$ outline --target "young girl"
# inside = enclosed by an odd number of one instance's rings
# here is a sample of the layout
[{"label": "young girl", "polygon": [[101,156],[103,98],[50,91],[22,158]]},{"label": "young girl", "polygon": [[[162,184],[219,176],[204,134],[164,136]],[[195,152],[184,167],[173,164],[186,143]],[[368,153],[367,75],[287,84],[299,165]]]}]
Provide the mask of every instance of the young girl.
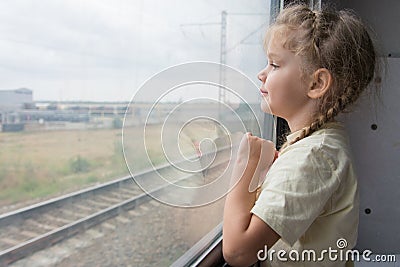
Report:
[{"label": "young girl", "polygon": [[[239,181],[227,196],[224,213],[223,236],[223,256],[231,266],[248,266],[260,259],[269,259],[261,264],[276,266],[346,266],[346,250],[352,249],[356,245],[359,210],[357,182],[350,157],[349,145],[342,124],[335,122],[335,117],[357,99],[373,78],[376,70],[375,50],[370,37],[360,20],[349,11],[313,11],[302,5],[293,5],[283,10],[269,29],[264,42],[269,65],[259,73],[258,77],[262,84],[260,90],[263,97],[261,109],[283,118],[288,122],[291,132],[273,164],[275,151],[271,142],[246,134],[240,144],[232,178]],[[252,180],[267,172],[266,178],[261,187],[259,196],[249,190]]]}]

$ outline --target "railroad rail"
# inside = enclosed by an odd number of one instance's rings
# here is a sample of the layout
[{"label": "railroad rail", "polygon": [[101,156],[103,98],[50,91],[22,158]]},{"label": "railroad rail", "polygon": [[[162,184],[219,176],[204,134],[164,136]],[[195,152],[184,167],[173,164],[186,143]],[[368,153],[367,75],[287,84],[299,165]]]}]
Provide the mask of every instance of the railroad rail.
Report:
[{"label": "railroad rail", "polygon": [[[0,266],[7,265],[33,253],[51,246],[63,240],[86,230],[104,221],[129,210],[133,209],[157,196],[170,193],[170,185],[192,180],[198,183],[199,179],[192,179],[196,176],[206,175],[202,173],[180,175],[170,184],[160,183],[160,179],[153,179],[157,172],[163,175],[176,175],[176,169],[168,163],[153,170],[148,170],[135,174],[135,179],[148,182],[153,190],[145,194],[134,181],[130,175],[99,185],[65,195],[56,198],[0,215]],[[206,176],[219,176],[224,169],[230,157],[230,151],[225,148],[219,151],[221,156],[207,169]]]}]

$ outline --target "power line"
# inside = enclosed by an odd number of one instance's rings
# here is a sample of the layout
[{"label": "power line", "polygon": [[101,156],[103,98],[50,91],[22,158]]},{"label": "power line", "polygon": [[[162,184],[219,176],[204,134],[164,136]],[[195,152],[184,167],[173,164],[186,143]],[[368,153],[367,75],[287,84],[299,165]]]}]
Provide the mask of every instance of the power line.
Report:
[{"label": "power line", "polygon": [[242,16],[240,15],[247,16],[266,16],[269,14],[265,13],[237,13],[233,12],[235,13],[228,13],[229,15]]},{"label": "power line", "polygon": [[180,24],[181,28],[183,25],[184,27],[189,26],[195,26],[210,25],[221,25],[221,23],[219,22],[211,22],[207,23],[192,23]]},{"label": "power line", "polygon": [[262,24],[253,31],[247,35],[237,43],[228,49],[227,48],[226,53],[228,53],[235,49],[237,47],[242,44],[244,44],[245,39],[246,40],[255,34],[260,30],[266,26],[266,23],[264,23]]}]

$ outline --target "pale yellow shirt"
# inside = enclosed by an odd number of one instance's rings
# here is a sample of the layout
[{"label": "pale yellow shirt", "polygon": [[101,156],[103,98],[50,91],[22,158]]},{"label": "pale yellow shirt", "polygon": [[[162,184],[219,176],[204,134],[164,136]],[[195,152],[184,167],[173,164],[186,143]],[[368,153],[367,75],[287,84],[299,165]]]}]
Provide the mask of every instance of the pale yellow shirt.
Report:
[{"label": "pale yellow shirt", "polygon": [[[292,249],[299,252],[299,260],[303,250],[315,250],[317,260],[322,250],[327,249],[338,250],[337,256],[340,256],[336,241],[344,237],[348,245],[342,250],[353,249],[356,243],[359,217],[359,204],[357,182],[352,163],[347,136],[341,124],[337,123],[331,123],[324,128],[282,150],[278,158],[271,167],[261,188],[261,192],[251,212],[260,218],[279,234],[281,238],[273,247],[267,249],[278,251],[282,249],[287,251],[286,258],[287,262],[278,261],[276,252],[272,262],[264,261],[264,266],[345,266],[344,262],[332,261],[326,253],[322,257],[325,261],[308,262],[300,261],[291,261],[288,254]],[[288,136],[288,140],[292,140],[300,133],[296,132]],[[296,253],[292,252],[292,256],[296,259]]]}]

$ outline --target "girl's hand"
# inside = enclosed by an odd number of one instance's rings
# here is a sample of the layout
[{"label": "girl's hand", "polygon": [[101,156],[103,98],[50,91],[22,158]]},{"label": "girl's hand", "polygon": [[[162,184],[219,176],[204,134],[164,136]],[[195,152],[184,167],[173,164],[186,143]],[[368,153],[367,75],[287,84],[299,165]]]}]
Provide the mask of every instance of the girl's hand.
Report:
[{"label": "girl's hand", "polygon": [[253,176],[249,184],[249,192],[253,192],[261,185],[264,180],[269,168],[277,156],[277,152],[274,145],[271,141],[267,140],[254,136],[250,133],[246,133],[242,138],[239,147],[237,157],[239,162],[246,165],[246,167],[255,168]]},{"label": "girl's hand", "polygon": [[250,133],[241,136],[241,140],[237,151],[237,159],[233,165],[231,182],[237,181],[226,197],[223,222],[223,254],[229,260],[239,266],[248,266],[257,261],[257,251],[267,244],[269,248],[281,237],[271,227],[251,212],[257,198],[257,193],[255,191],[262,182],[266,174],[276,155],[276,151],[272,142],[254,136]]}]

